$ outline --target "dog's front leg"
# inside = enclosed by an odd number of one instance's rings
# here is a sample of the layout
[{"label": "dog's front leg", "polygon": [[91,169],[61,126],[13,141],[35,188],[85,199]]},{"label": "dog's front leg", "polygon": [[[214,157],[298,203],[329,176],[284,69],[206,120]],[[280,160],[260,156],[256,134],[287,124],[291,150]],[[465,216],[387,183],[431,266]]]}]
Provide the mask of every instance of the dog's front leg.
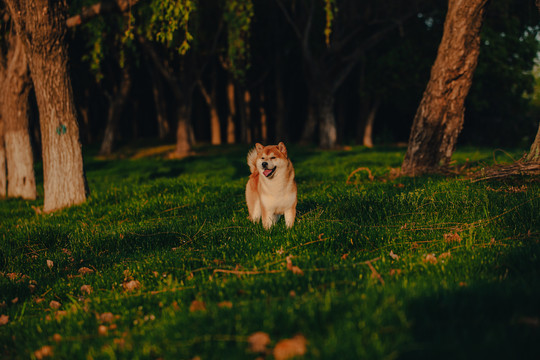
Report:
[{"label": "dog's front leg", "polygon": [[294,206],[284,212],[285,221],[287,228],[291,228],[293,225],[295,220],[296,214],[296,206]]},{"label": "dog's front leg", "polygon": [[277,219],[277,216],[272,213],[268,211],[263,207],[262,208],[262,223],[264,228],[266,229],[270,229],[275,223]]}]

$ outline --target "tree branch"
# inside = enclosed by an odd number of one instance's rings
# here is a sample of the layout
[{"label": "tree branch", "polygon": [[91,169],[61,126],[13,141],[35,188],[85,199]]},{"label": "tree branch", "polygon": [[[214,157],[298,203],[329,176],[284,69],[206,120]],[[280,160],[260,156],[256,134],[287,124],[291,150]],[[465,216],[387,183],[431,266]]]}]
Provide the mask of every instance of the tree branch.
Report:
[{"label": "tree branch", "polygon": [[82,24],[89,21],[93,18],[105,13],[116,12],[122,13],[127,11],[133,6],[141,0],[109,0],[107,1],[99,2],[87,7],[83,7],[80,13],[71,17],[66,20],[66,24],[68,28],[74,27]]}]

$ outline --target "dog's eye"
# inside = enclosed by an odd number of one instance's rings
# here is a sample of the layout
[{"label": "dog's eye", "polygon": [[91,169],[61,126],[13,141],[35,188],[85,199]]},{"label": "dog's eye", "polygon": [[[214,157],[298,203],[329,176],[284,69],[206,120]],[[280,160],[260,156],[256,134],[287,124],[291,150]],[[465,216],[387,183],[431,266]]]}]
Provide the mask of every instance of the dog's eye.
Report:
[{"label": "dog's eye", "polygon": [[276,157],[271,157],[271,159],[276,159]]}]

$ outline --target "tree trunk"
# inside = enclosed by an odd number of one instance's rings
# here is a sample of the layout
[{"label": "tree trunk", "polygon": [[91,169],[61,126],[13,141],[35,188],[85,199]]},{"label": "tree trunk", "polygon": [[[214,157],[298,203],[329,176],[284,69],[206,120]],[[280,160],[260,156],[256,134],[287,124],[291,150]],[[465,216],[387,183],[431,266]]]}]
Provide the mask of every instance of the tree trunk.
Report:
[{"label": "tree trunk", "polygon": [[241,136],[242,142],[248,144],[252,142],[251,119],[251,94],[249,90],[242,87],[240,90],[239,103],[241,132]]},{"label": "tree trunk", "polygon": [[487,0],[449,0],[448,10],[444,26],[443,36],[438,51],[437,57],[432,68],[430,79],[414,119],[407,150],[402,166],[402,174],[413,176],[434,169],[442,164],[447,166],[455,149],[457,138],[462,128],[464,112],[464,103],[472,82],[473,74],[477,64],[480,46],[480,31]]},{"label": "tree trunk", "polygon": [[288,141],[288,136],[286,126],[286,118],[285,99],[283,83],[282,75],[281,62],[278,62],[276,66],[275,83],[275,92],[276,99],[275,118],[276,119],[275,126],[275,136],[277,141]]},{"label": "tree trunk", "polygon": [[23,45],[18,36],[13,33],[9,38],[9,46],[7,56],[7,64],[6,75],[2,86],[3,90],[2,97],[2,116],[5,125],[4,132],[5,149],[7,176],[7,197],[19,197],[30,200],[36,199],[36,183],[35,183],[33,154],[28,127],[29,109],[28,97],[31,88],[31,84],[27,61],[24,52]]},{"label": "tree trunk", "polygon": [[156,117],[158,128],[158,135],[159,139],[166,139],[170,132],[170,128],[168,120],[167,111],[167,106],[164,97],[163,87],[161,81],[157,75],[154,70],[150,70],[152,79],[152,91],[155,107],[156,113]]},{"label": "tree trunk", "polygon": [[190,125],[189,125],[191,114],[191,100],[183,102],[178,105],[177,114],[178,112],[177,119],[178,119],[176,135],[176,144],[175,151],[169,155],[173,158],[177,159],[185,157],[191,154],[192,142],[190,131]]},{"label": "tree trunk", "polygon": [[260,117],[261,139],[265,145],[268,143],[268,135],[267,116],[265,108],[265,101],[264,90],[262,87],[260,90],[260,98],[259,109]]},{"label": "tree trunk", "polygon": [[233,78],[229,73],[228,77],[227,90],[227,95],[229,111],[227,118],[227,144],[234,144],[236,141],[236,136],[235,131],[236,133],[235,122],[236,113],[235,96],[235,88]]},{"label": "tree trunk", "polygon": [[69,76],[67,51],[64,41],[66,31],[65,16],[67,7],[64,1],[28,0],[6,0],[11,16],[15,23],[17,32],[23,41],[30,68],[40,115],[44,177],[44,212],[50,212],[84,202],[86,198],[86,192],[81,145],[79,139],[79,129],[74,104],[71,80]]},{"label": "tree trunk", "polygon": [[211,140],[212,145],[221,145],[221,128],[218,110],[216,89],[217,87],[216,81],[215,70],[212,79],[212,87],[210,91],[207,90],[204,84],[200,78],[198,81],[199,88],[208,107],[210,120]]},{"label": "tree trunk", "polygon": [[329,93],[325,93],[320,95],[318,105],[318,113],[320,117],[319,124],[319,146],[323,149],[331,149],[336,147],[337,141],[337,132],[336,121],[334,111],[334,96],[331,92]]},{"label": "tree trunk", "polygon": [[[7,188],[6,167],[6,158],[4,142],[4,123],[0,113],[0,198],[6,197],[7,193]],[[0,100],[0,110],[2,105]]]},{"label": "tree trunk", "polygon": [[531,146],[530,150],[526,157],[526,161],[531,162],[540,162],[540,123],[539,126],[534,142]]},{"label": "tree trunk", "polygon": [[122,69],[122,73],[119,88],[110,98],[106,128],[104,134],[99,154],[102,156],[107,156],[111,154],[115,145],[116,133],[121,116],[131,88],[131,75],[127,63]]},{"label": "tree trunk", "polygon": [[369,108],[369,110],[366,109],[367,113],[362,121],[359,122],[357,134],[359,142],[361,142],[363,146],[370,148],[374,147],[373,146],[373,128],[376,115],[380,105],[380,99],[376,98],[374,102]]}]

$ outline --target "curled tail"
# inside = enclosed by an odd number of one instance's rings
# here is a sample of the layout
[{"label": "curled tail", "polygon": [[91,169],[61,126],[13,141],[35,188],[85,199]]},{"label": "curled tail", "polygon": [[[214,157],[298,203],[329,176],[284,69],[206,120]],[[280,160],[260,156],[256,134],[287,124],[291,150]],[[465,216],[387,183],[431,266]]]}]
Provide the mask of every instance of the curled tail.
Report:
[{"label": "curled tail", "polygon": [[257,152],[256,148],[254,148],[250,150],[247,156],[247,164],[248,164],[250,168],[250,172],[252,173],[256,172],[256,168]]}]

